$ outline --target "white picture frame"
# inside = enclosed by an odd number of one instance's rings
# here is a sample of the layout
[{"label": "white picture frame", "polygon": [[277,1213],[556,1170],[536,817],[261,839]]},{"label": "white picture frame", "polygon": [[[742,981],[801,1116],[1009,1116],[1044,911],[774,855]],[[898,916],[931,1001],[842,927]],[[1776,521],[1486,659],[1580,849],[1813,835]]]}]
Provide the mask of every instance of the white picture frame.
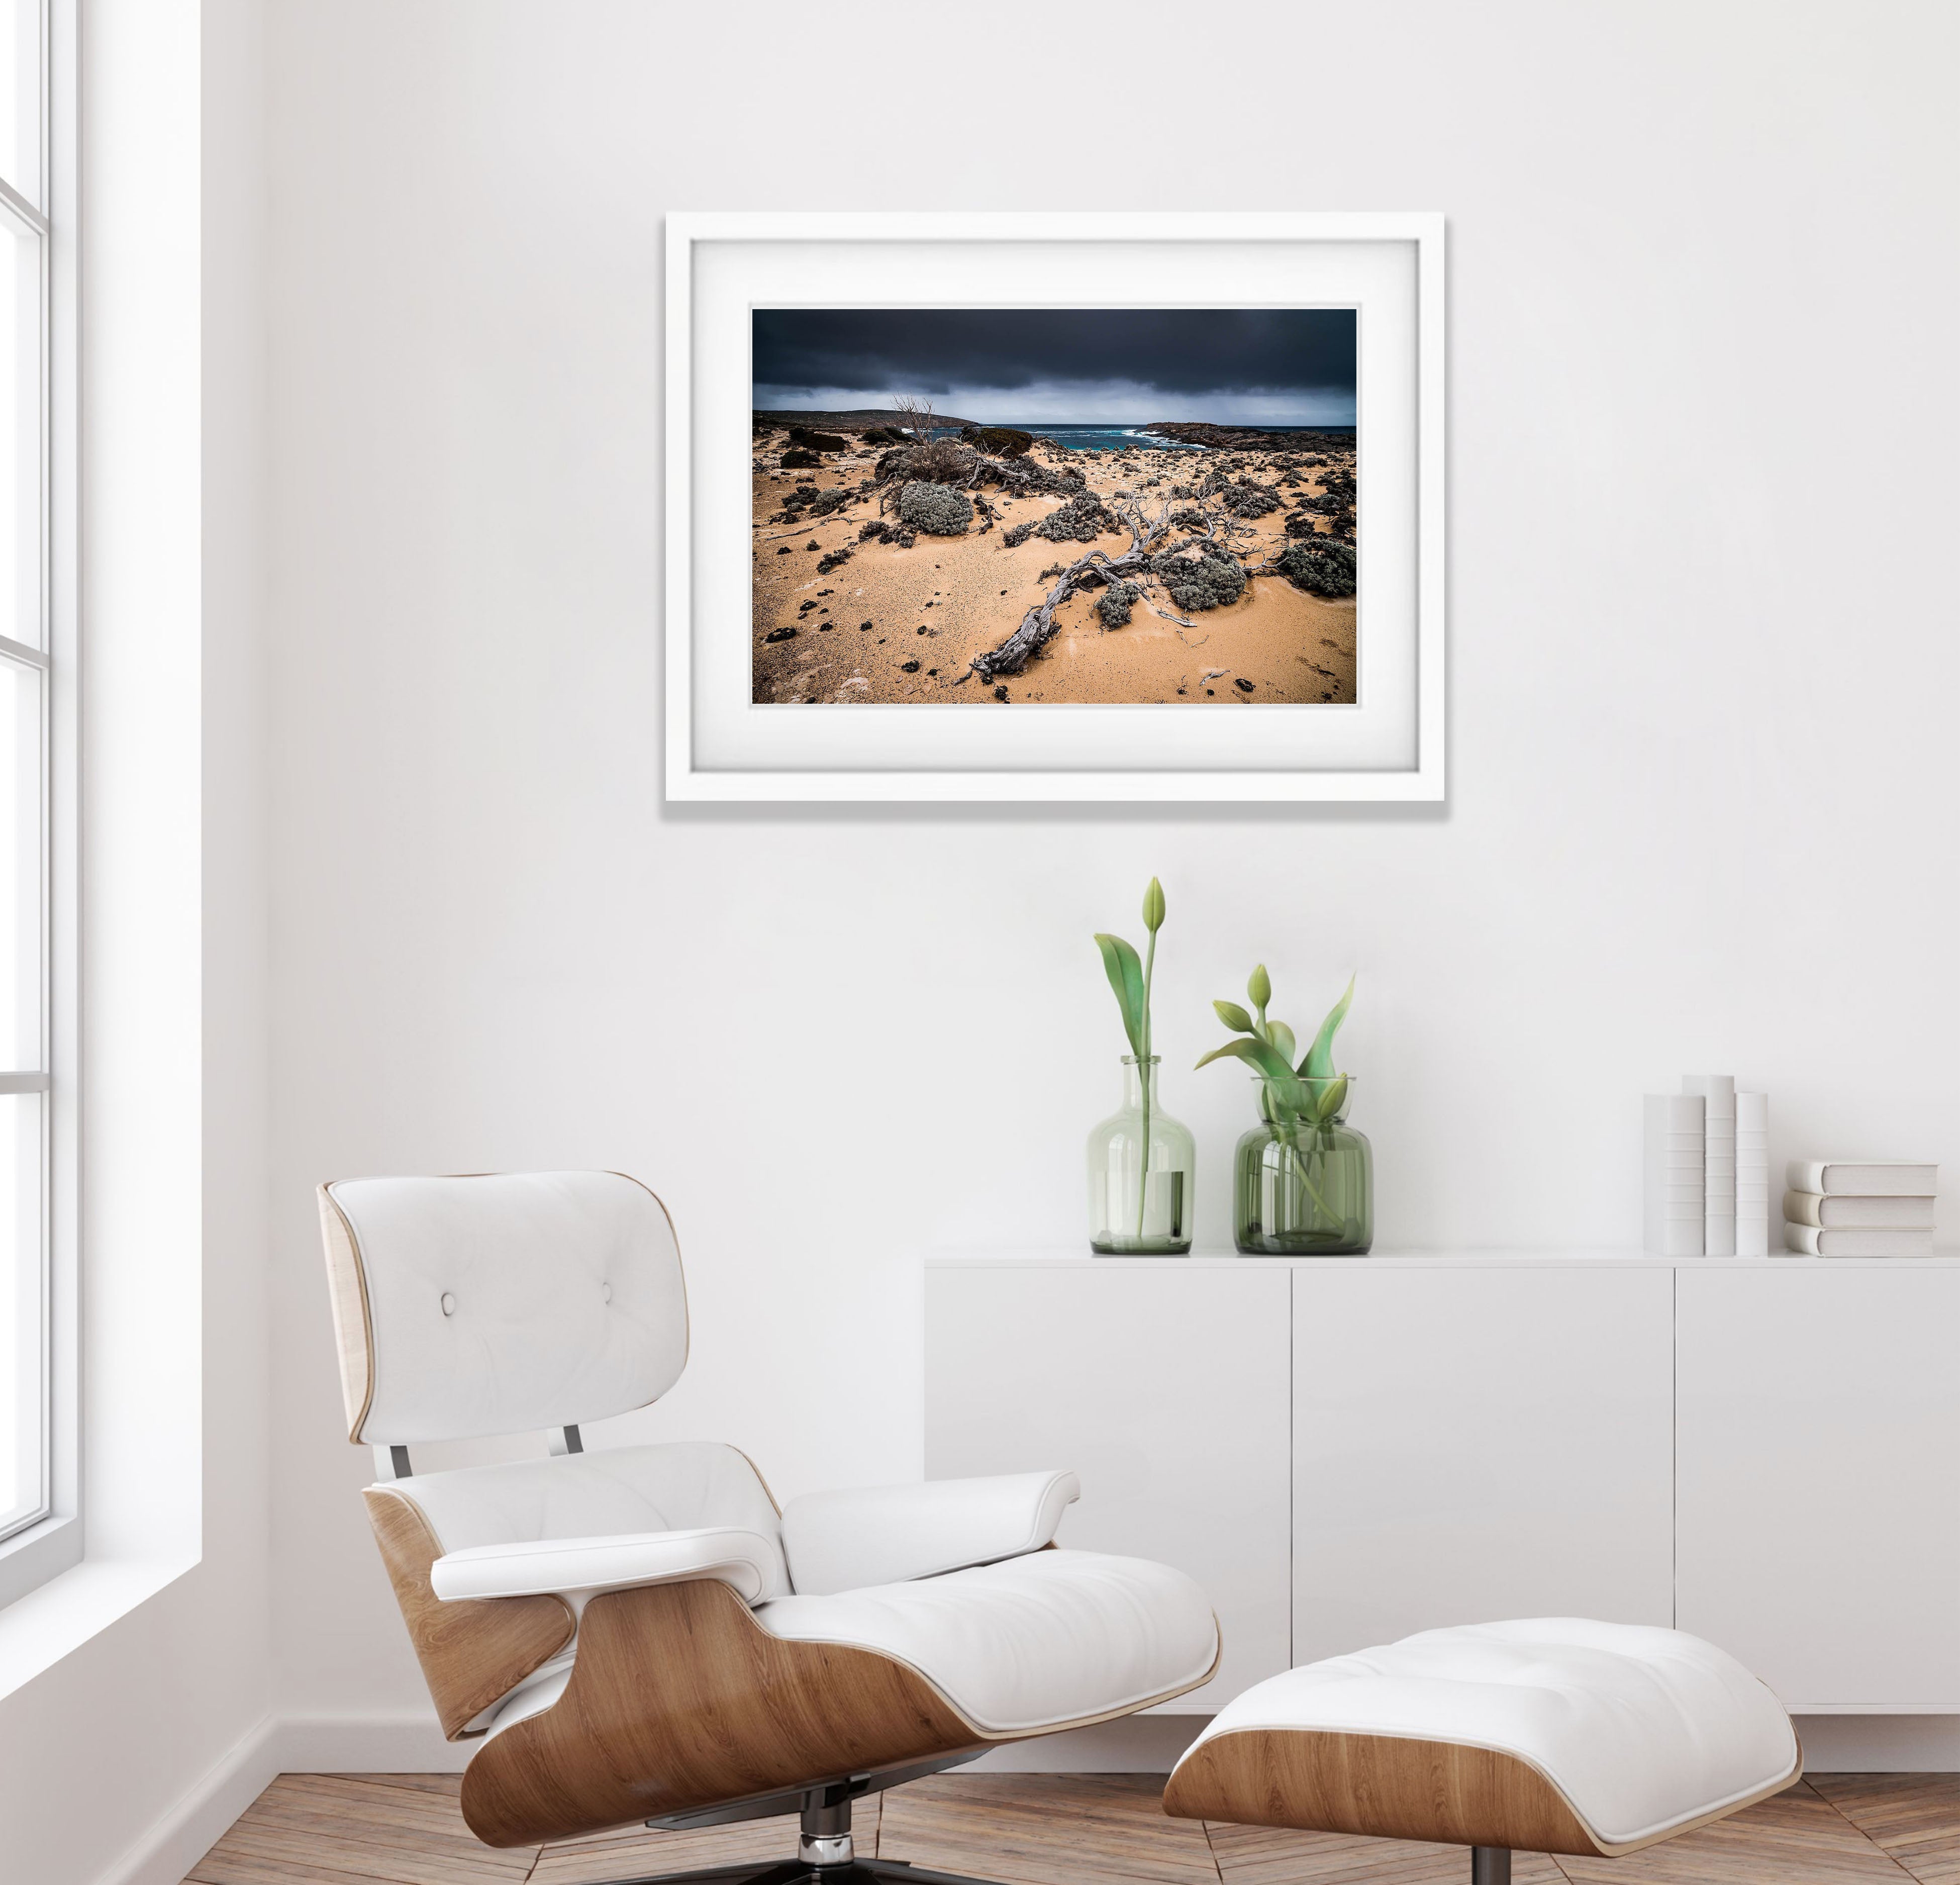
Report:
[{"label": "white picture frame", "polygon": [[[670,212],[666,230],[665,788],[670,801],[1433,801],[1446,798],[1445,226],[1433,213],[956,214]],[[1357,699],[1351,705],[1249,705],[1224,713],[1179,705],[1029,706],[1008,714],[988,705],[828,707],[755,704],[750,686],[749,307],[780,305],[1354,305],[1360,313],[1357,444],[1363,467]],[[1086,286],[1112,277],[1198,281],[1201,292],[1120,298]]]}]

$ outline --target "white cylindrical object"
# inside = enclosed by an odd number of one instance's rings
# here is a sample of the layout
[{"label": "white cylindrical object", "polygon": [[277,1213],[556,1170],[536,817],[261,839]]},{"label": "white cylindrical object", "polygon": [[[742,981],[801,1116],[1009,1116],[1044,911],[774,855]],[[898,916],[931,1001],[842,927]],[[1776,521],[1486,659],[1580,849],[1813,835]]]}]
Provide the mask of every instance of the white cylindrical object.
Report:
[{"label": "white cylindrical object", "polygon": [[1735,1252],[1738,1256],[1768,1256],[1770,1253],[1770,1202],[1767,1096],[1764,1093],[1743,1091],[1736,1094],[1736,1213]]},{"label": "white cylindrical object", "polygon": [[1701,1097],[1704,1103],[1704,1254],[1715,1257],[1736,1255],[1738,1098],[1732,1075],[1706,1075],[1684,1076],[1684,1094]]}]

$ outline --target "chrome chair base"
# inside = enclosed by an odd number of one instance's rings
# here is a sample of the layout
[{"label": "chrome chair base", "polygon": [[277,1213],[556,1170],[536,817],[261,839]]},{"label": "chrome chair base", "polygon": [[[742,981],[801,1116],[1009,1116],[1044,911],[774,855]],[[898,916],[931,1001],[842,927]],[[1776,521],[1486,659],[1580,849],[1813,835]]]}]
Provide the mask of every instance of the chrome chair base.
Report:
[{"label": "chrome chair base", "polygon": [[902,1860],[854,1859],[839,1864],[812,1866],[800,1860],[760,1866],[752,1864],[648,1875],[609,1882],[609,1885],[998,1885],[998,1882],[917,1867]]},{"label": "chrome chair base", "polygon": [[797,1857],[791,1861],[721,1866],[609,1881],[607,1885],[995,1885],[995,1882],[915,1867],[905,1860],[858,1858],[853,1844],[851,1817],[854,1800],[973,1760],[982,1750],[879,1772],[861,1774],[792,1794],[765,1796],[646,1823],[658,1830],[692,1830],[800,1811],[800,1834]]}]

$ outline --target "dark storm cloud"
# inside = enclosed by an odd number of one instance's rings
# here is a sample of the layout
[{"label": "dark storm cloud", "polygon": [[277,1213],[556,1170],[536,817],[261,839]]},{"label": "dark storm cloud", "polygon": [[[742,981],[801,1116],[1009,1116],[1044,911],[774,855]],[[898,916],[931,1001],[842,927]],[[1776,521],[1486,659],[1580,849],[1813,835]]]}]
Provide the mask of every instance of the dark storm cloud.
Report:
[{"label": "dark storm cloud", "polygon": [[944,394],[956,387],[1026,388],[1063,383],[1125,382],[1172,394],[1333,392],[1352,395],[1355,385],[1356,317],[1348,310],[756,310],[753,317],[753,378],[758,386],[791,388],[901,387],[925,395]]}]

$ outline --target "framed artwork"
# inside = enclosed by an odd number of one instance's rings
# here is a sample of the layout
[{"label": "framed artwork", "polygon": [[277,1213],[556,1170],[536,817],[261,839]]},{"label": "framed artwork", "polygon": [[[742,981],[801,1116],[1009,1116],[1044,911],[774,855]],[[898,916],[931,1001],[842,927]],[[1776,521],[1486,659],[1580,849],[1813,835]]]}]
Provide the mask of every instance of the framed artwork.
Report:
[{"label": "framed artwork", "polygon": [[672,215],[667,219],[666,788],[670,800],[1437,800],[1444,797],[1444,232],[1438,215]]}]

